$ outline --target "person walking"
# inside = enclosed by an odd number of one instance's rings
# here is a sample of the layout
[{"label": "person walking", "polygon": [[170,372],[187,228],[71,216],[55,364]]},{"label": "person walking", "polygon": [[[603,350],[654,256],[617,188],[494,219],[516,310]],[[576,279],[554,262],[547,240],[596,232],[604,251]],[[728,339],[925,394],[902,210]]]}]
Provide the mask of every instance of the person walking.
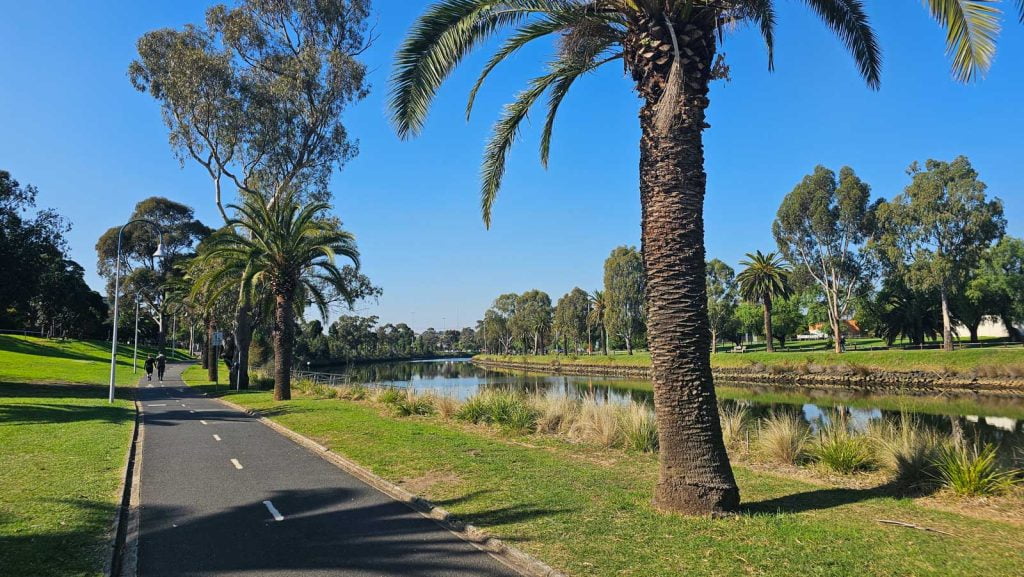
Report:
[{"label": "person walking", "polygon": [[158,376],[158,380],[162,383],[166,365],[166,358],[164,354],[160,353],[156,359],[156,364]]},{"label": "person walking", "polygon": [[147,374],[147,380],[150,381],[152,380],[152,375],[154,368],[155,360],[151,353],[146,360],[144,364],[145,370]]}]

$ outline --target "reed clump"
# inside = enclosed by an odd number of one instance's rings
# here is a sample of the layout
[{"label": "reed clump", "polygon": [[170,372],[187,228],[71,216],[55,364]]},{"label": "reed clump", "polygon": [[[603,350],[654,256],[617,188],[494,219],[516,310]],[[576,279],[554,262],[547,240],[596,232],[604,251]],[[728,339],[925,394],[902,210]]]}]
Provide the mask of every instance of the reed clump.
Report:
[{"label": "reed clump", "polygon": [[800,463],[805,459],[807,446],[810,439],[809,427],[796,414],[785,412],[777,412],[762,420],[757,427],[756,452],[761,458],[777,463],[791,465]]}]

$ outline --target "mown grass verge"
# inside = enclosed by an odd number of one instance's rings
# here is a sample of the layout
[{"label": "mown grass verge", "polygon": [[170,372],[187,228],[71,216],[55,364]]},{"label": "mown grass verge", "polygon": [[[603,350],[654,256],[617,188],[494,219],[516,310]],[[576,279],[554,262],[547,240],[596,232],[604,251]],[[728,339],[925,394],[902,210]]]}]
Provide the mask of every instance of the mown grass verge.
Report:
[{"label": "mown grass verge", "polygon": [[14,576],[92,576],[101,574],[111,525],[119,498],[117,493],[133,428],[134,409],[130,401],[119,399],[111,406],[103,389],[89,387],[73,388],[34,384],[0,383],[0,574]]},{"label": "mown grass verge", "polygon": [[[1024,528],[1013,524],[981,520],[921,506],[910,499],[896,498],[879,489],[842,489],[795,480],[742,467],[735,468],[745,504],[741,516],[717,520],[658,514],[649,505],[658,462],[652,454],[574,444],[549,436],[503,433],[488,425],[466,425],[443,420],[442,416],[398,417],[381,405],[335,399],[302,398],[275,404],[269,392],[224,393],[233,402],[258,411],[356,461],[391,481],[402,483],[466,520],[538,557],[570,575],[616,576],[621,575],[933,575],[1014,574],[1024,562]],[[897,520],[954,534],[948,535],[877,523],[879,519]],[[209,386],[199,371],[189,369],[184,376],[190,384]]]},{"label": "mown grass verge", "polygon": [[[109,380],[110,360],[110,343],[102,341],[63,340],[13,335],[0,335],[0,381],[42,383],[108,384]],[[139,346],[138,373],[132,373],[133,348],[128,345],[119,345],[118,352],[117,384],[135,384],[144,372],[143,366],[147,353],[157,354],[155,349]],[[178,357],[184,358],[179,351]]]}]

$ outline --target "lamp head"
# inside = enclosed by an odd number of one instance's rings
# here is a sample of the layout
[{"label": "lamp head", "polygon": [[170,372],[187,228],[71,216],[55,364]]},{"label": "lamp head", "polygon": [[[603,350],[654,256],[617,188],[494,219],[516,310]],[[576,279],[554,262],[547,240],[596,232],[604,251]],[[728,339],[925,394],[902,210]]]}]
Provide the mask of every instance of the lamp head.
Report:
[{"label": "lamp head", "polygon": [[165,254],[162,243],[163,242],[159,243],[157,248],[155,252],[153,253],[153,257],[158,258],[162,258],[166,255]]}]

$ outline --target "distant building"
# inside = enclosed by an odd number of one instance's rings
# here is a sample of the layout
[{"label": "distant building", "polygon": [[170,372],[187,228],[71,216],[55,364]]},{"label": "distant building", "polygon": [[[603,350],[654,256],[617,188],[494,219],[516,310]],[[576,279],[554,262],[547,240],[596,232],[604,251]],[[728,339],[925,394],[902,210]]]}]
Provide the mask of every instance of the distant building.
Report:
[{"label": "distant building", "polygon": [[[1000,316],[987,316],[981,323],[978,328],[978,337],[1003,338],[1007,338],[1009,335],[1005,324]],[[954,333],[961,337],[965,337],[971,334],[965,325],[958,323],[954,323],[953,328]],[[1019,332],[1024,332],[1024,325],[1014,325]]]},{"label": "distant building", "polygon": [[[863,337],[865,333],[859,326],[856,320],[852,319],[840,320],[840,329],[843,335],[854,338]],[[808,329],[810,334],[827,334],[831,329],[827,323],[817,323],[809,325]]]}]

